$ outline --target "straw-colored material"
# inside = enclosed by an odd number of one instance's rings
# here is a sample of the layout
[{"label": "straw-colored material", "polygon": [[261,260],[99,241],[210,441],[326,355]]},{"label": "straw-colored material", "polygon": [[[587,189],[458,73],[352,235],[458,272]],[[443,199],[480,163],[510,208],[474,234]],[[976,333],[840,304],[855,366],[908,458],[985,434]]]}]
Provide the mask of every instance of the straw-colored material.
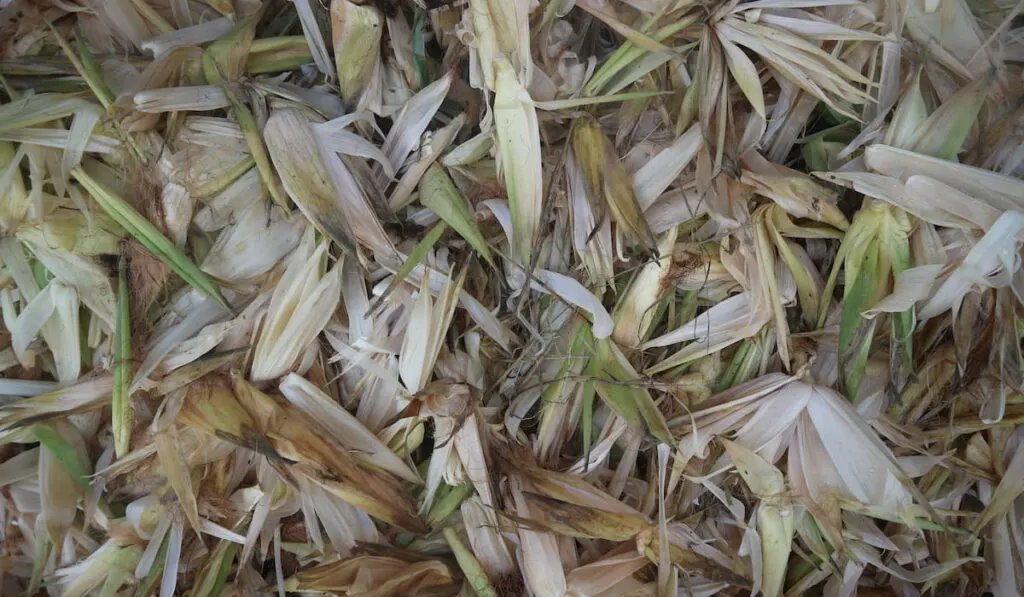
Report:
[{"label": "straw-colored material", "polygon": [[232,597],[293,594],[362,597],[875,596],[1024,594],[1024,278],[1020,243],[1024,242],[1024,1],[994,0],[0,0],[0,594],[63,597]]}]

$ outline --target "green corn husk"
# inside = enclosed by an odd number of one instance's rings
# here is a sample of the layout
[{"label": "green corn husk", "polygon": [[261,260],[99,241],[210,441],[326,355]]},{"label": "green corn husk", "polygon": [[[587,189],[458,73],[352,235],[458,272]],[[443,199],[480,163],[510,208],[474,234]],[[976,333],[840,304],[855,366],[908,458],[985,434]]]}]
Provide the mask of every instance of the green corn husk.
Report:
[{"label": "green corn husk", "polygon": [[132,429],[134,422],[134,410],[131,400],[131,382],[133,375],[133,366],[131,315],[127,262],[126,257],[121,257],[118,270],[118,306],[114,342],[113,391],[111,401],[111,423],[114,437],[115,453],[116,457],[122,457],[130,451]]},{"label": "green corn husk", "polygon": [[419,190],[421,203],[432,210],[463,237],[478,252],[493,266],[494,262],[485,240],[480,232],[469,206],[440,164],[433,164],[427,171],[421,180]]}]

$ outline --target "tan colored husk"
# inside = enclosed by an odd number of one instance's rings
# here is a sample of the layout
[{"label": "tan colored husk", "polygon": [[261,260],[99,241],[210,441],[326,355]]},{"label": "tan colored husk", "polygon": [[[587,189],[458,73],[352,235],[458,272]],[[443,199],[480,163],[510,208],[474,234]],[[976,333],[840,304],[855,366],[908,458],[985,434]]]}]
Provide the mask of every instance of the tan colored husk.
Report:
[{"label": "tan colored husk", "polygon": [[209,0],[0,1],[0,595],[236,597],[293,593],[372,597],[936,595],[1024,595],[1024,257],[1024,71],[1021,2],[950,0],[551,0]]}]

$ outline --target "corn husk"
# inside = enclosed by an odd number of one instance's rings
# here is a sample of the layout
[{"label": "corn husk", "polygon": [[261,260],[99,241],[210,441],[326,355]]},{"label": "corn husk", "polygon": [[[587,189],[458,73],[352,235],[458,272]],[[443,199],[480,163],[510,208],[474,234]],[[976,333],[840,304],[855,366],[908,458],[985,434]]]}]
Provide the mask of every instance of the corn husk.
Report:
[{"label": "corn husk", "polygon": [[271,158],[289,196],[306,216],[319,230],[353,255],[356,251],[354,235],[342,209],[336,188],[320,154],[315,135],[309,122],[299,113],[293,110],[274,112],[268,122],[264,132]]},{"label": "corn husk", "polygon": [[330,7],[334,51],[336,56],[344,56],[345,60],[336,60],[339,91],[342,98],[349,103],[355,103],[368,84],[376,66],[383,28],[380,12],[370,4],[352,2],[351,0],[332,0]]},{"label": "corn husk", "polygon": [[542,206],[542,181],[539,131],[536,110],[528,93],[519,81],[509,65],[499,61],[497,65],[494,128],[502,158],[501,167],[507,190],[512,216],[514,238],[513,248],[522,263],[529,263],[538,231]]},{"label": "corn husk", "polygon": [[[262,326],[253,354],[252,376],[255,381],[265,381],[283,376],[294,367],[299,365],[300,352],[321,332],[336,307],[340,291],[340,268],[336,266],[328,271],[321,273],[327,250],[326,244],[321,244],[314,249],[312,245],[312,234],[306,233],[302,247],[293,254],[279,286],[272,296],[265,321]],[[302,318],[294,317],[296,313],[304,314]]]},{"label": "corn husk", "polygon": [[572,140],[573,153],[583,172],[593,210],[600,225],[609,212],[612,220],[631,235],[635,241],[647,250],[656,252],[656,241],[643,215],[632,184],[625,170],[616,156],[613,147],[600,128],[599,123],[592,119],[584,119],[576,122]]},{"label": "corn husk", "polygon": [[0,594],[75,597],[330,594],[370,597],[566,596],[1024,595],[1024,348],[1024,163],[1021,2],[798,0],[332,0],[164,0],[0,1]]}]

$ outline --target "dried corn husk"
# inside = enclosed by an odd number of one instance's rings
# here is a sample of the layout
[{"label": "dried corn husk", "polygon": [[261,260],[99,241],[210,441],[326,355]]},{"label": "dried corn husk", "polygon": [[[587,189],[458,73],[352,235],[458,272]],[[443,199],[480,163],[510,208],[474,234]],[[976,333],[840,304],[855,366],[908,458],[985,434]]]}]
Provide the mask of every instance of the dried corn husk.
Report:
[{"label": "dried corn husk", "polygon": [[532,596],[1023,594],[1024,424],[1024,141],[1021,2],[773,0],[522,0],[62,1],[0,0],[0,594],[214,596],[310,593],[387,597]]}]

